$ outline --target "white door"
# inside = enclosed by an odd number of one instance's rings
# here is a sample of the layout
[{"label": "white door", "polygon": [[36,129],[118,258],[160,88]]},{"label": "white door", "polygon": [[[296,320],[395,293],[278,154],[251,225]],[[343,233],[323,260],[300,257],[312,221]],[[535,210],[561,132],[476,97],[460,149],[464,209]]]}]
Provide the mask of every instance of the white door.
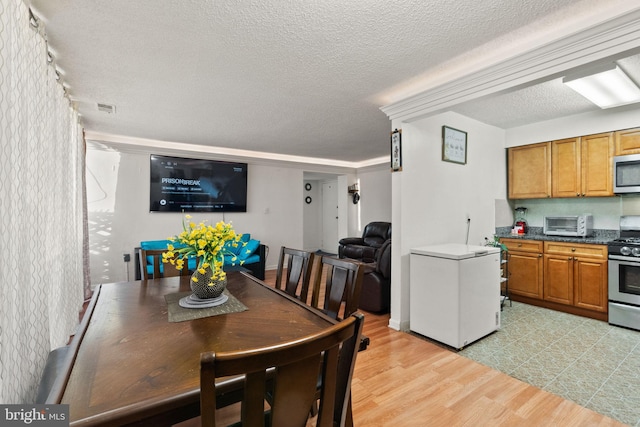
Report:
[{"label": "white door", "polygon": [[322,233],[322,250],[330,253],[337,254],[338,242],[338,204],[337,181],[332,181],[323,183],[322,188],[322,198],[323,202],[322,219],[323,228]]}]

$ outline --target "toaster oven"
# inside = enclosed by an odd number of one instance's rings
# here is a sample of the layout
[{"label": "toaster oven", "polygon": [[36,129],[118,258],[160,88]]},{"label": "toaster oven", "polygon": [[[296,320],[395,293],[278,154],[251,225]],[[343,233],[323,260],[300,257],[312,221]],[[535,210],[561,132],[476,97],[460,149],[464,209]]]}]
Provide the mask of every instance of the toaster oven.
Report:
[{"label": "toaster oven", "polygon": [[575,216],[546,216],[544,219],[543,233],[546,235],[562,236],[579,237],[586,237],[592,235],[593,231],[593,217],[590,215],[579,215]]}]

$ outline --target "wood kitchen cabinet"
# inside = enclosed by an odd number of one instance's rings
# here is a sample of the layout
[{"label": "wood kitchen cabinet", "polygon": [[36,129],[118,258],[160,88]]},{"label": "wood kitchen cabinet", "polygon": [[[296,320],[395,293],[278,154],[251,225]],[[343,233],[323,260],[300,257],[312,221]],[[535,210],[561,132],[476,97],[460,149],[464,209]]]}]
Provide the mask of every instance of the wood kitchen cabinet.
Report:
[{"label": "wood kitchen cabinet", "polygon": [[551,144],[548,142],[508,148],[508,197],[512,199],[544,198],[551,197]]},{"label": "wood kitchen cabinet", "polygon": [[520,295],[531,298],[542,299],[543,295],[543,242],[530,240],[504,238],[499,240],[508,248],[509,271],[508,282],[509,295]]},{"label": "wood kitchen cabinet", "polygon": [[608,308],[607,293],[607,247],[603,245],[594,245],[554,242],[546,241],[544,245],[544,277],[543,300],[569,305],[589,310],[606,313]]},{"label": "wood kitchen cabinet", "polygon": [[640,128],[636,128],[634,129],[630,129],[622,130],[615,132],[615,155],[640,154]]},{"label": "wood kitchen cabinet", "polygon": [[606,245],[572,243],[529,240],[514,238],[501,238],[500,242],[507,246],[509,263],[509,293],[512,300],[606,321],[608,313],[608,255]]},{"label": "wood kitchen cabinet", "polygon": [[585,197],[600,197],[613,196],[613,170],[612,161],[614,149],[613,136],[613,132],[597,134],[581,137],[581,196]]},{"label": "wood kitchen cabinet", "polygon": [[508,186],[510,199],[544,198],[553,197],[557,198],[602,197],[613,196],[613,182],[612,157],[619,141],[626,141],[623,145],[629,153],[635,147],[640,154],[640,128],[636,133],[617,131],[614,145],[614,132],[590,135],[516,147],[508,148]]},{"label": "wood kitchen cabinet", "polygon": [[544,283],[543,290],[544,294],[543,299],[554,302],[570,305],[573,303],[573,267],[572,256],[549,255],[545,253],[544,258]]},{"label": "wood kitchen cabinet", "polygon": [[581,193],[581,178],[580,137],[554,141],[551,142],[551,152],[552,164],[551,168],[552,174],[552,197],[579,197]]},{"label": "wood kitchen cabinet", "polygon": [[552,174],[552,197],[584,197],[613,196],[612,171],[613,137],[612,132],[554,141],[551,142]]}]

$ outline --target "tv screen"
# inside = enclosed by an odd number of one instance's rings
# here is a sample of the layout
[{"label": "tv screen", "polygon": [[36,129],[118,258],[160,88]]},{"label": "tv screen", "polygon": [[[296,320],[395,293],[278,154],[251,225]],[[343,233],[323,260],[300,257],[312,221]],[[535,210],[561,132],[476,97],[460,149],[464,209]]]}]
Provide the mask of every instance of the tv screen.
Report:
[{"label": "tv screen", "polygon": [[150,212],[246,212],[247,202],[247,164],[208,160],[173,157],[157,155],[151,155],[150,170]]}]

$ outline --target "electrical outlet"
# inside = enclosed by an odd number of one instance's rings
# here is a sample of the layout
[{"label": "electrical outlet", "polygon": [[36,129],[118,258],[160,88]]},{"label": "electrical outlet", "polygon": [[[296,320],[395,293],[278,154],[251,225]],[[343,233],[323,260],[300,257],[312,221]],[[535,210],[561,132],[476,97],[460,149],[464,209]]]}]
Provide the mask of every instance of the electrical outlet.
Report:
[{"label": "electrical outlet", "polygon": [[131,257],[129,253],[125,253],[123,256],[124,260],[124,262],[128,262],[127,263],[131,261]]}]

